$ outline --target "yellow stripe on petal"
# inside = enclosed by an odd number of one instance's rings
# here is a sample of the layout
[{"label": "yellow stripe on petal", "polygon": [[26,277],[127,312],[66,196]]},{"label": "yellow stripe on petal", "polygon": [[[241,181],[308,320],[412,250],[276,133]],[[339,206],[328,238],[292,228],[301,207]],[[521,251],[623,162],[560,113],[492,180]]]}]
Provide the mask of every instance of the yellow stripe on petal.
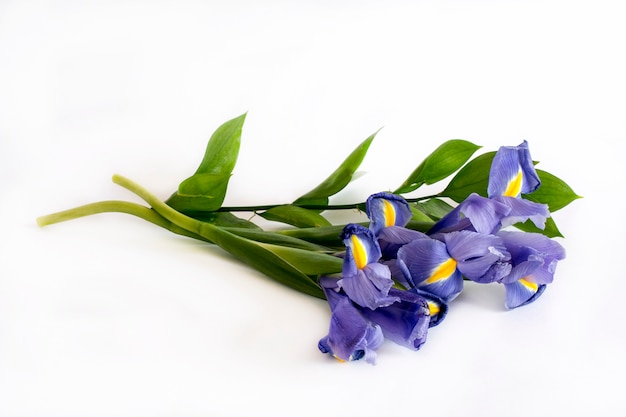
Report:
[{"label": "yellow stripe on petal", "polygon": [[354,233],[351,237],[352,247],[352,251],[355,262],[358,269],[363,269],[367,264],[367,254],[366,249],[362,242]]},{"label": "yellow stripe on petal", "polygon": [[517,174],[515,178],[510,181],[503,195],[509,197],[516,197],[520,195],[521,191],[523,176],[521,169],[520,169]]},{"label": "yellow stripe on petal", "polygon": [[429,278],[426,279],[425,283],[430,284],[446,279],[452,275],[455,272],[457,263],[453,258],[450,258],[444,262],[437,267],[434,271]]},{"label": "yellow stripe on petal", "polygon": [[429,308],[430,314],[430,316],[434,316],[438,314],[440,312],[440,308],[438,304],[431,301],[428,301],[427,303]]},{"label": "yellow stripe on petal", "polygon": [[394,226],[396,221],[396,214],[394,206],[387,200],[383,199],[384,206],[383,208],[383,212],[385,220],[385,226],[387,227]]},{"label": "yellow stripe on petal", "polygon": [[526,287],[534,292],[537,292],[539,287],[538,284],[529,281],[523,278],[522,277],[519,281],[519,283]]}]

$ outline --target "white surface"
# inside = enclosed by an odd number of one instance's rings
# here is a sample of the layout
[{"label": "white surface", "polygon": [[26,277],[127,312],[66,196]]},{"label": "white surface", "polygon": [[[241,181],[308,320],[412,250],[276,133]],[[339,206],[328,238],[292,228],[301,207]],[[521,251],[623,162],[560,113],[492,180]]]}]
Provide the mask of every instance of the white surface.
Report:
[{"label": "white surface", "polygon": [[[432,416],[625,415],[622,378],[626,371],[623,297],[626,290],[622,259],[625,246],[621,201],[626,123],[625,9],[621,1],[416,1],[412,2],[164,1],[0,1],[0,162],[2,238],[0,244],[0,416],[361,416],[415,414]],[[165,199],[197,167],[209,136],[222,122],[247,111],[241,151],[227,197],[227,204],[289,203],[321,181],[362,140],[383,126],[361,168],[366,173],[332,201],[361,201],[370,193],[397,187],[427,154],[446,139],[467,138],[489,151],[527,139],[539,167],[562,178],[584,197],[553,216],[564,235],[568,257],[557,268],[555,282],[536,303],[507,313],[502,306],[502,288],[495,286],[468,287],[419,353],[387,343],[380,349],[376,367],[363,362],[340,364],[317,352],[317,341],[327,333],[329,313],[325,303],[281,287],[211,247],[172,234],[128,215],[107,214],[38,229],[35,217],[101,199],[137,199],[109,181],[114,172],[129,177]]]}]

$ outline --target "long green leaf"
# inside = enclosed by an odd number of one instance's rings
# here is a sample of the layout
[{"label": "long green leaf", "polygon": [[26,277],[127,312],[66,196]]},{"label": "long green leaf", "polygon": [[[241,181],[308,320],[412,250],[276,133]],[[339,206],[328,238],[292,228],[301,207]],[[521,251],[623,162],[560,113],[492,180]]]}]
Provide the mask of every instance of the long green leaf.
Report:
[{"label": "long green leaf", "polygon": [[326,275],[335,274],[341,272],[343,263],[342,259],[332,255],[295,248],[283,246],[269,245],[264,245],[271,251],[307,275]]},{"label": "long green leaf", "polygon": [[404,226],[407,228],[425,233],[426,232],[431,229],[434,223],[433,221],[425,221],[411,220]]},{"label": "long green leaf", "polygon": [[426,212],[421,206],[419,203],[412,203],[414,204],[410,204],[410,207],[412,215],[411,220],[415,221],[426,222],[432,222],[433,220]]},{"label": "long green leaf", "polygon": [[[345,226],[341,225],[332,225],[332,226],[300,228],[281,230],[278,233],[304,240],[309,242],[326,246],[333,248],[343,248],[344,244],[340,238],[340,234]],[[368,223],[359,223],[367,227]]]},{"label": "long green leaf", "polygon": [[307,205],[318,206],[323,206],[328,205],[329,197],[339,192],[348,185],[357,169],[363,160],[373,139],[378,132],[375,132],[359,145],[342,163],[335,171],[320,184],[312,190],[303,195],[294,201],[293,204],[303,206]]},{"label": "long green leaf", "polygon": [[232,233],[245,238],[259,242],[302,249],[312,252],[329,253],[337,252],[334,249],[280,233],[260,230],[262,229],[255,230],[248,228],[228,227],[224,227],[224,229]]},{"label": "long green leaf", "polygon": [[228,183],[238,157],[242,129],[246,113],[224,123],[216,129],[209,140],[202,160],[194,175],[181,182],[177,191],[165,202],[170,206],[181,212],[200,211],[212,211],[221,207],[226,194]]},{"label": "long green leaf", "polygon": [[239,260],[279,282],[298,291],[320,298],[324,298],[323,292],[320,287],[313,282],[305,273],[276,253],[269,249],[266,245],[249,240],[241,237],[215,226],[206,223],[197,231],[200,235],[205,234],[212,238],[211,240]]},{"label": "long green leaf", "polygon": [[420,208],[429,218],[434,220],[438,220],[442,218],[450,212],[454,207],[442,200],[437,198],[432,198],[423,202],[417,203]]},{"label": "long green leaf", "polygon": [[257,214],[267,220],[280,222],[302,228],[305,227],[311,227],[330,226],[331,224],[328,220],[316,211],[293,205],[283,205],[271,208],[263,212]]},{"label": "long green leaf", "polygon": [[207,212],[201,211],[203,212],[185,212],[186,215],[195,219],[213,224],[221,227],[244,228],[249,229],[262,230],[260,226],[251,221],[240,218],[230,212],[223,212],[215,211]]},{"label": "long green leaf", "polygon": [[411,192],[425,184],[429,185],[437,182],[449,176],[463,166],[468,160],[480,147],[468,141],[458,139],[454,139],[445,142],[432,152],[410,175],[394,193],[401,194]]}]

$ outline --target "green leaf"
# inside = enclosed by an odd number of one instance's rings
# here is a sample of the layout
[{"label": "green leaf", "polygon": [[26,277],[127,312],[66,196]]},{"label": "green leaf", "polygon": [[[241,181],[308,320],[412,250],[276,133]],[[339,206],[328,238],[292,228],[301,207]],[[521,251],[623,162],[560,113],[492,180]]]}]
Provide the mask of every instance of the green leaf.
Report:
[{"label": "green leaf", "polygon": [[557,177],[545,171],[536,169],[536,171],[541,181],[541,185],[537,190],[530,194],[525,194],[523,198],[539,203],[548,204],[550,212],[554,212],[566,206],[575,200],[582,197],[576,194],[569,185]]},{"label": "green leaf", "polygon": [[456,202],[459,203],[466,199],[472,192],[487,197],[487,188],[492,161],[496,153],[495,150],[478,156],[466,164],[453,178],[447,186],[439,195],[450,198]]},{"label": "green leaf", "polygon": [[[346,247],[340,238],[341,233],[345,225],[333,225],[331,226],[315,227],[280,230],[278,233],[307,241],[337,249]],[[368,227],[368,223],[358,223]]]},{"label": "green leaf", "polygon": [[312,190],[295,200],[292,204],[302,206],[324,206],[328,205],[329,197],[339,192],[348,185],[357,169],[363,160],[373,139],[378,132],[375,132],[358,146],[343,162],[333,173],[320,184]]},{"label": "green leaf", "polygon": [[328,253],[333,253],[337,251],[330,248],[280,233],[264,231],[260,229],[257,230],[248,228],[228,227],[224,227],[224,229],[232,233],[245,238],[259,242],[302,249],[313,252]]},{"label": "green leaf", "polygon": [[[324,298],[323,291],[307,274],[272,250],[265,244],[252,241],[234,234],[211,224],[204,223],[198,234],[204,235],[236,258],[268,276],[276,281],[292,288],[298,291],[320,298]],[[272,249],[280,248],[280,246],[272,247]]]},{"label": "green leaf", "polygon": [[249,229],[262,230],[257,224],[241,218],[229,212],[187,212],[186,215],[195,219],[213,224],[222,227],[244,228]]},{"label": "green leaf", "polygon": [[179,186],[178,195],[185,197],[202,197],[215,198],[221,194],[225,193],[226,188],[230,175],[214,174],[196,174],[184,180]]},{"label": "green leaf", "polygon": [[528,220],[522,223],[518,223],[513,226],[525,232],[541,233],[551,238],[558,237],[563,237],[563,236],[557,227],[555,221],[550,217],[546,219],[545,226],[543,230],[536,227],[532,221]]},{"label": "green leaf", "polygon": [[243,124],[247,115],[245,113],[224,123],[218,127],[211,137],[208,144],[203,158],[195,174],[230,174],[235,166],[239,150]]},{"label": "green leaf", "polygon": [[183,181],[179,186],[178,191],[167,200],[167,204],[180,211],[187,213],[191,211],[204,211],[208,212],[219,209],[222,204],[226,193],[228,181],[230,176],[224,175],[200,174],[195,175]]},{"label": "green leaf", "polygon": [[209,140],[202,160],[194,175],[181,182],[177,191],[165,202],[180,212],[201,211],[212,211],[221,207],[225,197],[229,180],[237,160],[240,146],[241,133],[246,114],[244,114],[226,122],[217,128]]},{"label": "green leaf", "polygon": [[426,201],[418,203],[417,204],[421,209],[430,219],[439,220],[450,212],[454,207],[442,200],[437,198],[432,198]]},{"label": "green leaf", "polygon": [[307,227],[311,227],[330,226],[331,224],[327,219],[317,212],[312,210],[293,205],[281,205],[257,214],[267,220],[280,222],[292,225],[300,228]]},{"label": "green leaf", "polygon": [[420,221],[410,220],[405,226],[406,228],[426,233],[427,232],[431,229],[435,222],[431,221]]},{"label": "green leaf", "polygon": [[343,260],[337,256],[295,248],[282,246],[270,245],[265,245],[266,248],[298,269],[298,270],[307,275],[328,275],[342,272]]},{"label": "green leaf", "polygon": [[410,192],[425,184],[429,185],[437,182],[449,176],[463,166],[468,160],[480,147],[470,142],[458,139],[446,141],[430,154],[411,174],[394,193],[398,194],[402,194]]},{"label": "green leaf", "polygon": [[410,208],[411,210],[412,216],[411,220],[421,222],[432,222],[431,216],[430,218],[425,211],[418,203],[413,203],[415,204],[410,204]]}]

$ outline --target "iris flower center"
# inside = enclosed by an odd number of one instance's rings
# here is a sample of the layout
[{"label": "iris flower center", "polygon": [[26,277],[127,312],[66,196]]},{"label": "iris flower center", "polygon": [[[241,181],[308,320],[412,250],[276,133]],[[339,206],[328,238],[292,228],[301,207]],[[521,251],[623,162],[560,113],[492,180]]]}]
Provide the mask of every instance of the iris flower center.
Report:
[{"label": "iris flower center", "polygon": [[430,316],[434,316],[440,312],[440,308],[439,307],[436,303],[429,301],[427,303],[429,308]]},{"label": "iris flower center", "polygon": [[444,262],[437,267],[426,281],[427,284],[431,284],[436,282],[447,278],[454,273],[456,269],[457,263],[453,258],[450,258]]},{"label": "iris flower center", "polygon": [[367,254],[366,249],[362,242],[356,235],[352,235],[351,237],[353,257],[354,257],[355,263],[358,269],[363,269],[367,264]]},{"label": "iris flower center", "polygon": [[387,200],[383,200],[384,205],[383,210],[385,221],[385,226],[388,227],[393,226],[395,225],[396,217],[395,209],[393,205],[388,201]]},{"label": "iris flower center", "polygon": [[522,182],[523,177],[521,169],[520,169],[515,177],[509,183],[503,195],[509,197],[516,197],[520,194],[521,190]]},{"label": "iris flower center", "polygon": [[535,292],[537,292],[538,288],[538,284],[529,281],[523,278],[522,278],[518,281],[527,288]]}]

